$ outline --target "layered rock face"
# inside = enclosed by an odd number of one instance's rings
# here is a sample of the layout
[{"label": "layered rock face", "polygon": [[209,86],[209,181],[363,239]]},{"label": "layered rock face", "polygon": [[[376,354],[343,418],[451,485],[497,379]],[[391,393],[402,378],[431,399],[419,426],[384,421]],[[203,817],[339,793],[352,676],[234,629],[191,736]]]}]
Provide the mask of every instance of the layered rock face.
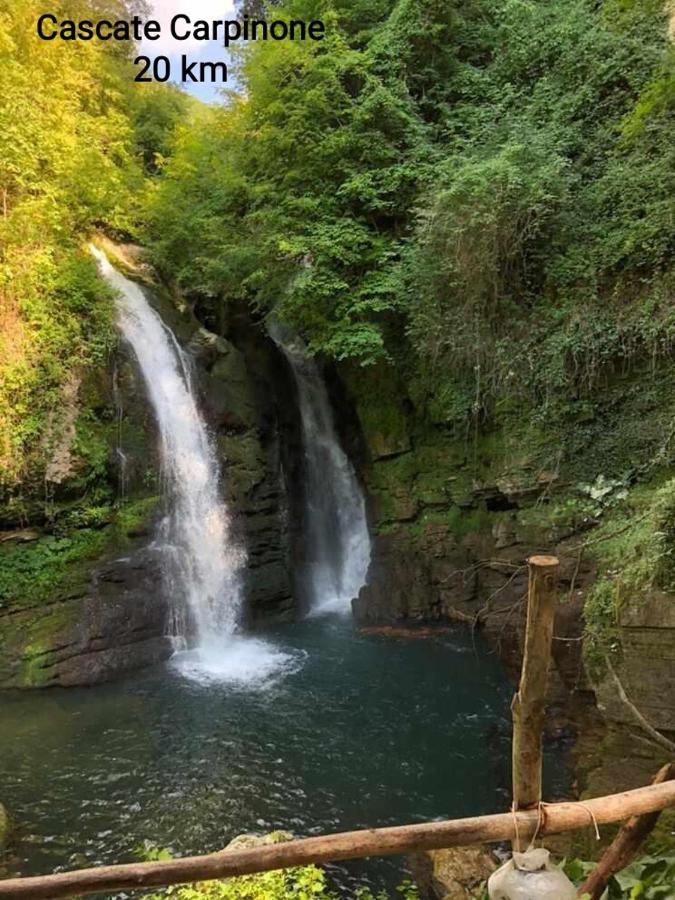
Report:
[{"label": "layered rock face", "polygon": [[[5,530],[0,537],[0,564],[17,577],[3,579],[0,609],[0,687],[34,687],[94,684],[166,658],[173,652],[168,637],[168,604],[162,588],[158,558],[148,547],[158,507],[158,464],[154,423],[143,397],[142,385],[128,350],[120,344],[107,371],[82,372],[80,386],[68,411],[70,441],[58,443],[61,461],[68,460],[48,485],[49,502],[30,502],[31,529]],[[98,460],[99,475],[94,479],[86,452]],[[82,451],[85,438],[90,445]]]},{"label": "layered rock face", "polygon": [[[675,731],[675,603],[672,596],[661,591],[652,590],[645,596],[629,598],[620,609],[619,620],[622,648],[622,658],[615,666],[625,693],[655,728],[664,731]],[[628,707],[617,698],[616,686],[610,675],[598,687],[599,699],[609,717],[618,722],[634,726],[635,718]]]},{"label": "layered rock face", "polygon": [[156,557],[150,550],[140,549],[126,557],[95,566],[90,582],[68,598],[23,609],[2,619],[3,635],[1,642],[0,686],[36,687],[92,685],[168,659],[173,651],[171,639],[167,635],[168,606],[161,585],[161,574]]},{"label": "layered rock face", "polygon": [[561,561],[560,590],[565,600],[558,611],[551,678],[556,702],[591,695],[581,656],[583,594],[594,574],[591,565],[577,558],[576,547],[583,538],[575,524],[554,524],[541,512],[555,487],[555,476],[545,471],[528,470],[526,454],[510,459],[504,448],[492,450],[506,470],[489,480],[480,477],[467,442],[431,429],[417,435],[396,386],[387,388],[387,380],[374,372],[372,389],[381,395],[382,403],[374,410],[354,387],[353,373],[346,372],[346,383],[351,386],[368,451],[362,472],[369,491],[375,533],[372,563],[367,582],[352,606],[357,620],[366,625],[425,622],[460,622],[478,628],[501,656],[514,680],[519,674],[526,612],[527,558],[536,553],[556,552]]},{"label": "layered rock face", "polygon": [[542,530],[537,541],[529,528],[518,526],[515,514],[499,513],[491,525],[488,517],[477,530],[462,534],[442,523],[430,523],[413,532],[403,525],[376,538],[374,555],[368,582],[354,603],[354,612],[358,621],[370,625],[403,622],[460,622],[478,629],[503,660],[512,679],[516,681],[520,670],[526,613],[527,578],[526,561],[531,554],[554,550],[561,560],[560,581],[561,602],[556,617],[551,687],[554,704],[565,704],[573,698],[588,701],[592,695],[582,660],[583,592],[593,576],[588,564],[577,565],[577,558],[571,551],[571,539],[563,540],[555,532]]},{"label": "layered rock face", "polygon": [[200,327],[187,342],[188,351],[196,363],[203,409],[216,439],[224,477],[224,493],[236,518],[238,537],[245,545],[248,557],[246,572],[245,613],[249,621],[272,618],[289,620],[294,614],[292,561],[298,536],[293,524],[298,519],[292,513],[300,489],[299,454],[294,445],[300,442],[293,381],[283,359],[262,327],[243,316],[228,327],[233,339],[228,340]]},{"label": "layered rock face", "polygon": [[[526,616],[527,576],[526,559],[537,553],[553,553],[560,558],[560,603],[556,614],[550,682],[552,711],[579,712],[597,704],[606,728],[638,731],[638,741],[646,741],[634,713],[621,697],[615,680],[601,669],[590,677],[584,659],[584,604],[595,579],[594,564],[579,548],[589,536],[584,525],[562,527],[540,522],[536,500],[546,489],[539,487],[534,500],[511,497],[512,510],[489,510],[484,484],[464,496],[461,507],[436,508],[412,522],[389,523],[374,540],[373,561],[367,582],[353,606],[356,619],[366,625],[425,622],[462,622],[477,629],[500,656],[514,682],[519,677]],[[617,611],[617,655],[613,664],[626,696],[656,730],[675,734],[675,605],[671,594],[654,589],[626,598]],[[644,746],[639,752],[649,770],[656,765],[661,756]],[[626,748],[614,737],[615,749],[607,749],[608,757],[621,758]],[[498,488],[486,492],[494,499]]]}]

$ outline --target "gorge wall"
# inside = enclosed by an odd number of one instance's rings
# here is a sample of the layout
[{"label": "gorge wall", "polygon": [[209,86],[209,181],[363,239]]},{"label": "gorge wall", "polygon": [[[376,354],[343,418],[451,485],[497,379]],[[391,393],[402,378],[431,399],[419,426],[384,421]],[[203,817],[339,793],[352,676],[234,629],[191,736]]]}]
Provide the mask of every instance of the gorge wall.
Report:
[{"label": "gorge wall", "polygon": [[[362,473],[368,487],[375,538],[370,576],[354,605],[355,616],[364,626],[457,621],[479,630],[502,659],[515,682],[520,669],[526,612],[527,558],[536,552],[553,552],[560,557],[560,603],[555,622],[548,735],[576,732],[575,769],[579,792],[599,795],[649,782],[667,755],[637,725],[634,713],[621,699],[605,661],[609,657],[628,698],[656,729],[675,734],[675,593],[669,585],[670,530],[674,518],[670,501],[673,471],[666,448],[675,413],[672,390],[674,367],[666,363],[657,370],[609,375],[589,406],[575,420],[540,424],[533,415],[512,418],[504,414],[460,433],[433,423],[413,401],[393,367],[368,370],[340,370],[363,433]],[[672,817],[665,816],[663,831],[671,827]]]},{"label": "gorge wall", "polygon": [[[93,684],[169,658],[173,648],[167,635],[169,608],[153,538],[164,500],[155,425],[136,364],[128,348],[119,341],[106,369],[80,371],[54,415],[43,484],[22,483],[21,489],[4,497],[0,512],[0,687],[18,687]],[[293,616],[292,558],[296,536],[291,513],[301,475],[297,470],[301,456],[292,445],[299,438],[293,380],[274,344],[246,317],[234,317],[227,327],[232,341],[205,329],[182,299],[170,295],[137,260],[134,248],[122,248],[115,256],[131,275],[148,284],[153,303],[192,359],[203,406],[223,461],[225,494],[238,514],[235,527],[248,552],[245,616],[250,620]]]}]

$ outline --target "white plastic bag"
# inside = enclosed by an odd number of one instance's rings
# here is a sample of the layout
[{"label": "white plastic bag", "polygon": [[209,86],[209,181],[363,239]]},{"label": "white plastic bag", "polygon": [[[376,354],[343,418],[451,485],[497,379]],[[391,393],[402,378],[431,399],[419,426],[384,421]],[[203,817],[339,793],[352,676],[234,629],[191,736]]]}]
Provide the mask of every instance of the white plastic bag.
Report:
[{"label": "white plastic bag", "polygon": [[514,852],[513,857],[489,878],[488,889],[490,900],[576,900],[576,890],[565,874],[551,862],[549,850],[540,848],[521,853]]}]

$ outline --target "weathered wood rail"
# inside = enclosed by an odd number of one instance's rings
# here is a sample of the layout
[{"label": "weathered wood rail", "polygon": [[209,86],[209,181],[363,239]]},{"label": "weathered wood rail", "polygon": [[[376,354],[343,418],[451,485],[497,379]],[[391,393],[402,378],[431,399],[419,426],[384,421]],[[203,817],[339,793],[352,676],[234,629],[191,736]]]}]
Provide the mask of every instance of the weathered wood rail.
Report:
[{"label": "weathered wood rail", "polygon": [[559,562],[555,557],[535,556],[529,560],[528,616],[522,677],[512,706],[514,727],[513,756],[514,807],[510,813],[334,834],[241,850],[221,850],[211,854],[179,859],[112,865],[42,876],[0,880],[0,900],[59,900],[125,890],[154,888],[221,879],[298,866],[507,841],[521,846],[538,837],[629,820],[581,890],[599,897],[610,876],[628,863],[656,822],[660,811],[675,805],[675,765],[664,767],[650,786],[581,802],[541,803],[542,767],[541,735],[544,722],[547,679],[556,600],[556,584]]},{"label": "weathered wood rail", "polygon": [[532,810],[429,823],[341,833],[237,851],[226,850],[207,855],[173,860],[106,866],[37,877],[20,878],[0,881],[0,897],[4,900],[57,900],[101,893],[172,885],[218,879],[313,863],[326,863],[375,856],[398,855],[416,851],[514,840],[517,828],[522,839],[529,840],[534,834],[547,835],[621,821],[629,817],[653,813],[675,805],[675,780],[583,802],[566,802],[545,805],[541,810]]}]

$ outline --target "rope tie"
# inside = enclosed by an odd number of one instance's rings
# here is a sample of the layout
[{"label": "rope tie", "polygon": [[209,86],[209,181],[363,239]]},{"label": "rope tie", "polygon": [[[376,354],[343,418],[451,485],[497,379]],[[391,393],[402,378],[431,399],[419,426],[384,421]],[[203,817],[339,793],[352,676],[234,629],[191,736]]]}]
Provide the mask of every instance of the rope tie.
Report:
[{"label": "rope tie", "polygon": [[[538,816],[536,829],[528,847],[528,852],[534,848],[537,839],[540,833],[545,826],[546,822],[546,808],[549,804],[543,801],[539,801],[537,805],[537,810]],[[593,810],[586,804],[579,802],[579,806],[586,812],[591,820],[594,829],[596,840],[600,841],[601,837],[597,820]],[[521,846],[515,801],[511,808],[516,835],[516,843],[518,848],[518,852],[521,852]]]},{"label": "rope tie", "polygon": [[544,801],[539,801],[537,808],[538,817],[537,824],[535,831],[528,848],[528,851],[533,849],[538,836],[542,828],[545,824],[546,817],[545,806],[547,805]]},{"label": "rope tie", "polygon": [[601,840],[601,838],[598,825],[597,820],[591,808],[581,802],[579,805],[588,813],[590,817],[594,827],[597,842]]}]

